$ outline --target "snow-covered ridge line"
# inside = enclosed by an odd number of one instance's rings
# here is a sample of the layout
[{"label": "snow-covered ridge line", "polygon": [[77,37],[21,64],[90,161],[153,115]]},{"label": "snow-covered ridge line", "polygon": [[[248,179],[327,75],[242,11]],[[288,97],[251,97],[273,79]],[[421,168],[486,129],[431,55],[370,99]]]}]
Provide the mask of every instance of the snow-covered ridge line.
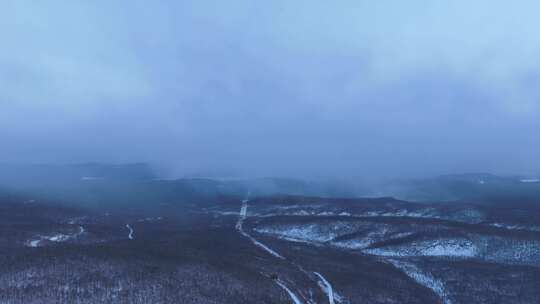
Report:
[{"label": "snow-covered ridge line", "polygon": [[257,217],[264,218],[278,216],[300,216],[323,217],[340,217],[359,218],[382,217],[420,218],[423,219],[433,219],[453,221],[468,223],[478,223],[485,219],[485,215],[480,211],[472,209],[462,211],[464,212],[444,215],[440,214],[436,209],[428,208],[413,210],[402,209],[389,211],[387,210],[369,210],[356,213],[351,213],[348,211],[340,210],[326,211],[297,209],[289,208],[294,210],[285,209],[284,212],[263,212],[252,214],[253,217]]},{"label": "snow-covered ridge line", "polygon": [[525,183],[540,183],[540,179],[536,178],[530,178],[528,179],[521,179],[520,182]]},{"label": "snow-covered ridge line", "polygon": [[128,224],[126,224],[126,227],[129,231],[128,237],[131,241],[132,240],[134,239],[133,235],[134,231],[130,225]]},{"label": "snow-covered ridge line", "polygon": [[286,291],[292,300],[294,304],[302,304],[302,303],[298,297],[280,280],[275,280],[276,284]]},{"label": "snow-covered ridge line", "polygon": [[378,256],[397,257],[424,256],[446,257],[465,258],[470,258],[478,256],[480,254],[479,249],[472,241],[465,239],[436,239],[431,241],[413,242],[407,246],[387,247],[366,249],[362,250],[364,253]]},{"label": "snow-covered ridge line", "polygon": [[161,215],[160,217],[149,217],[137,220],[137,222],[151,222],[163,220],[162,219]]},{"label": "snow-covered ridge line", "polygon": [[523,230],[527,231],[540,232],[540,226],[525,226],[516,224],[512,224],[500,223],[496,222],[498,223],[492,223],[488,225],[490,226],[504,229],[511,230]]}]

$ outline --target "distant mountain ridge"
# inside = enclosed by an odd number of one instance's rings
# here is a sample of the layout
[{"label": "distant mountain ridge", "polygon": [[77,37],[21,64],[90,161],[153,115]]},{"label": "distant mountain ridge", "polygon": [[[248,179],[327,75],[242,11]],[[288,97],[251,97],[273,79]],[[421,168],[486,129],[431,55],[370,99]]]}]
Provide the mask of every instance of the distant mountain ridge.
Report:
[{"label": "distant mountain ridge", "polygon": [[453,201],[484,202],[503,200],[530,202],[540,202],[540,181],[533,177],[513,176],[502,176],[486,173],[453,174],[421,179],[410,179],[390,180],[379,182],[368,182],[364,180],[342,179],[324,179],[306,180],[274,177],[260,178],[230,179],[196,178],[160,179],[151,166],[143,163],[123,164],[86,163],[69,165],[12,165],[0,164],[0,188],[15,193],[48,198],[62,202],[118,206],[131,205],[148,205],[157,203],[186,201],[202,204],[228,197],[245,197],[248,192],[254,197],[285,195],[295,195],[337,198],[380,197],[393,197],[400,200],[430,202]]},{"label": "distant mountain ridge", "polygon": [[24,182],[33,179],[60,180],[108,179],[125,180],[142,180],[155,178],[155,174],[150,166],[143,163],[121,164],[86,163],[80,164],[59,165],[53,164],[0,164],[0,182],[11,182],[9,181]]}]

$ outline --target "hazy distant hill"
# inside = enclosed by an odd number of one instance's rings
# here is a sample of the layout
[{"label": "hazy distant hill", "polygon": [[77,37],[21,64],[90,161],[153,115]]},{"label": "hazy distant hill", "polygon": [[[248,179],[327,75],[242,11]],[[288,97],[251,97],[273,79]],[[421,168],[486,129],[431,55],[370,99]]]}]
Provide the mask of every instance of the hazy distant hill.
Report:
[{"label": "hazy distant hill", "polygon": [[536,179],[517,176],[500,176],[484,173],[476,174],[462,174],[446,175],[432,178],[401,180],[393,181],[380,186],[379,193],[387,196],[391,196],[402,199],[421,201],[455,201],[459,200],[481,202],[489,202],[500,200],[540,201],[540,182],[536,182]]},{"label": "hazy distant hill", "polygon": [[0,164],[0,183],[18,183],[23,184],[32,183],[39,179],[42,182],[61,182],[83,180],[95,180],[99,179],[118,180],[140,180],[151,179],[155,177],[154,173],[150,166],[141,163],[117,165],[94,163],[86,163],[84,164],[63,165],[45,164],[28,165],[16,164]]}]

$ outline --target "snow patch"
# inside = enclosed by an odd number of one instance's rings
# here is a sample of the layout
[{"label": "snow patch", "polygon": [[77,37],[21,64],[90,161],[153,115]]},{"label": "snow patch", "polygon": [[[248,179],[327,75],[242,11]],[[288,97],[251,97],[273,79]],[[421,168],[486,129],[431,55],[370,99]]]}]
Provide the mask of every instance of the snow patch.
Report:
[{"label": "snow patch", "polygon": [[416,256],[454,257],[469,258],[477,256],[479,252],[478,248],[474,245],[472,241],[463,239],[438,239],[438,240],[415,242],[410,243],[400,246],[394,246],[366,249],[362,251],[366,253],[374,255],[383,256],[403,257]]},{"label": "snow patch", "polygon": [[49,242],[57,242],[55,243],[68,241],[68,240],[77,238],[85,232],[85,230],[83,226],[79,226],[79,230],[75,233],[70,234],[58,233],[51,235],[39,235],[34,239],[27,241],[26,244],[27,247],[39,247],[43,245],[42,241]]},{"label": "snow patch", "polygon": [[80,180],[86,181],[97,180],[104,179],[101,177],[85,176],[80,178],[82,179]]},{"label": "snow patch", "polygon": [[333,241],[332,245],[340,248],[353,249],[365,249],[379,241],[386,240],[393,240],[403,238],[409,236],[413,234],[412,232],[408,232],[398,233],[391,235],[387,236],[388,231],[386,228],[379,231],[375,231],[371,232],[365,237],[360,238],[337,241]]},{"label": "snow patch", "polygon": [[337,237],[341,233],[343,233],[346,224],[342,223],[337,223],[330,227],[315,224],[301,225],[290,225],[273,227],[257,228],[253,229],[258,233],[267,234],[300,240],[315,242],[327,242],[332,240]]},{"label": "snow patch", "polygon": [[41,240],[31,240],[29,241],[27,246],[32,247],[39,247]]},{"label": "snow patch", "polygon": [[362,239],[353,239],[342,241],[332,242],[332,245],[343,248],[350,249],[364,249],[368,247],[374,243],[375,242],[371,239],[364,238]]},{"label": "snow patch", "polygon": [[48,237],[44,237],[44,239],[55,242],[62,242],[67,240],[71,237],[68,235],[62,234],[58,234],[53,236]]},{"label": "snow patch", "polygon": [[137,222],[153,222],[162,220],[162,217],[148,217],[146,218],[137,220]]}]

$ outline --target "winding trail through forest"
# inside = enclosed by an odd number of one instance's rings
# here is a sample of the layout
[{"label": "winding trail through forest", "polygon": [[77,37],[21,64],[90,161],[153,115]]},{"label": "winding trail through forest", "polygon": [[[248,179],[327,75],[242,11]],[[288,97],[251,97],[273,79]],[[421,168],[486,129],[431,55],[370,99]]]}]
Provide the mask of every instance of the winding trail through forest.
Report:
[{"label": "winding trail through forest", "polygon": [[[250,240],[253,244],[262,249],[273,256],[280,259],[286,259],[278,253],[262,243],[251,236],[251,235],[244,231],[243,227],[243,223],[247,216],[247,211],[249,199],[243,199],[240,211],[239,218],[235,226],[238,232]],[[287,287],[285,283],[279,279],[274,280],[278,286],[285,290],[293,302],[295,304],[303,304],[299,297]]]},{"label": "winding trail through forest", "polygon": [[335,304],[335,297],[332,286],[320,273],[316,272],[313,273],[317,276],[318,276],[321,281],[321,284],[319,284],[322,290],[327,294],[329,301],[330,304]]},{"label": "winding trail through forest", "polygon": [[129,231],[128,238],[131,240],[135,239],[134,238],[133,233],[134,235],[134,230],[132,228],[129,224],[126,224],[126,227]]},{"label": "winding trail through forest", "polygon": [[[242,200],[242,204],[240,210],[239,217],[235,227],[238,232],[250,240],[253,244],[262,249],[271,255],[282,260],[286,260],[286,258],[277,252],[253,237],[243,229],[243,224],[247,216],[248,205],[249,199]],[[321,289],[327,296],[330,304],[335,304],[335,301],[341,302],[339,297],[329,282],[323,275],[318,272],[312,272],[317,278],[316,282]],[[294,304],[301,304],[303,303],[298,295],[293,292],[281,279],[275,279],[276,284],[287,292]],[[314,281],[313,276],[308,273],[303,267],[291,261],[289,262],[305,274],[308,278]],[[308,299],[307,301],[311,303]]]}]

